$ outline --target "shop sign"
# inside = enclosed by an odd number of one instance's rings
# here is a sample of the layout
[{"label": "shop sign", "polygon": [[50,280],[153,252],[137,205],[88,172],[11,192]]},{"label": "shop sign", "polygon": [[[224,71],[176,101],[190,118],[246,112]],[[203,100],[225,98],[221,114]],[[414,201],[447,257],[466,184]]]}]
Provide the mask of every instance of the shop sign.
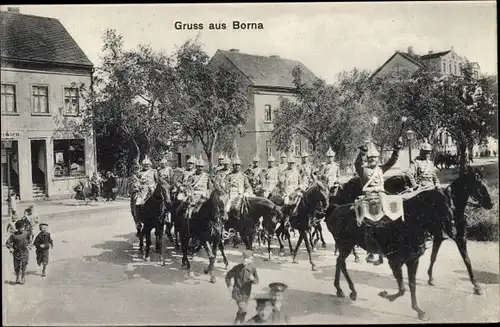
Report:
[{"label": "shop sign", "polygon": [[19,138],[21,135],[21,133],[17,132],[2,132],[1,134],[1,138],[4,139],[10,139]]}]

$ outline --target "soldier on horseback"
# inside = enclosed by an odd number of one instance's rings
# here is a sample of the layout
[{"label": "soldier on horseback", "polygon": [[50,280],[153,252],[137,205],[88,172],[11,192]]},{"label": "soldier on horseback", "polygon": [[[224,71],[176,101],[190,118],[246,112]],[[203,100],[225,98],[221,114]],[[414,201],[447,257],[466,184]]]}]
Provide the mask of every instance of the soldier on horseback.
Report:
[{"label": "soldier on horseback", "polygon": [[288,166],[287,163],[287,157],[285,153],[283,151],[280,156],[280,162],[278,166],[280,173],[286,170]]},{"label": "soldier on horseback", "polygon": [[413,169],[409,175],[411,183],[412,189],[425,189],[437,187],[438,189],[440,186],[439,179],[436,174],[436,168],[433,161],[430,158],[430,154],[432,150],[432,147],[429,143],[425,142],[420,145],[420,154],[413,162]]},{"label": "soldier on horseback", "polygon": [[187,178],[187,185],[188,189],[192,192],[191,196],[193,201],[192,205],[192,209],[189,214],[190,217],[193,212],[197,212],[203,203],[209,196],[209,177],[207,173],[203,171],[205,164],[204,160],[201,157],[196,163],[196,171]]},{"label": "soldier on horseback", "polygon": [[216,175],[219,180],[223,182],[228,174],[231,172],[229,168],[230,164],[231,163],[229,158],[228,157],[224,157],[221,164],[221,168],[217,170],[217,171]]},{"label": "soldier on horseback", "polygon": [[250,184],[254,192],[258,190],[261,186],[262,182],[262,177],[263,169],[259,166],[260,160],[258,156],[256,155],[253,159],[253,166],[246,171],[245,173],[249,179]]},{"label": "soldier on horseback", "polygon": [[238,210],[242,202],[243,197],[251,196],[249,195],[252,194],[252,189],[249,181],[247,177],[241,170],[241,161],[237,156],[233,161],[233,172],[227,175],[225,180],[225,184],[229,192],[229,199],[226,206],[226,212],[228,213],[232,210]]},{"label": "soldier on horseback", "polygon": [[152,169],[152,164],[147,155],[142,162],[143,167],[140,176],[139,187],[136,201],[136,205],[143,205],[146,201],[153,193],[155,189],[158,182],[158,174],[156,170]]},{"label": "soldier on horseback", "polygon": [[172,184],[171,182],[172,176],[173,174],[172,169],[169,165],[168,167],[168,160],[165,158],[164,158],[159,162],[158,173],[158,177],[165,181],[166,182],[170,185]]},{"label": "soldier on horseback", "polygon": [[271,154],[267,159],[268,163],[268,167],[263,173],[263,180],[262,187],[264,191],[263,197],[268,198],[271,193],[277,187],[279,180],[279,176],[280,172],[278,167],[274,165],[275,159]]},{"label": "soldier on horseback", "polygon": [[323,167],[320,174],[321,178],[325,183],[329,191],[332,192],[332,188],[338,183],[338,179],[340,175],[340,170],[338,164],[334,162],[335,153],[330,147],[326,153],[327,161]]},{"label": "soldier on horseback", "polygon": [[293,209],[291,215],[296,215],[299,202],[301,198],[302,192],[302,183],[301,176],[299,170],[294,166],[295,162],[295,159],[292,153],[288,156],[288,168],[281,172],[279,179],[279,183],[281,191],[284,197],[284,205],[293,205]]},{"label": "soldier on horseback", "polygon": [[302,160],[301,164],[298,168],[301,175],[302,181],[304,185],[304,189],[306,189],[312,184],[315,179],[315,169],[313,165],[308,161],[308,153],[304,150],[301,155]]},{"label": "soldier on horseback", "polygon": [[226,158],[223,153],[220,153],[219,157],[218,155],[218,164],[215,168],[216,172],[218,172],[220,170],[224,169]]}]

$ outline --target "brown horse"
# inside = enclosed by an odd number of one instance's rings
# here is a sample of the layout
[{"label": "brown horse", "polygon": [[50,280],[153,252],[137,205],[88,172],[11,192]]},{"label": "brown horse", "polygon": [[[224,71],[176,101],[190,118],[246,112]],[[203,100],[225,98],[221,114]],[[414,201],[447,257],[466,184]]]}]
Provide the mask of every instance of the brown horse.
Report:
[{"label": "brown horse", "polygon": [[[488,190],[479,172],[471,169],[467,173],[456,180],[445,190],[434,189],[421,192],[404,201],[404,219],[391,222],[382,227],[375,227],[371,236],[375,242],[368,242],[366,235],[366,222],[361,226],[357,225],[355,214],[350,204],[330,207],[326,219],[328,228],[339,246],[340,254],[337,260],[334,284],[337,290],[337,296],[345,297],[339,283],[340,271],[344,274],[351,291],[350,298],[355,300],[358,296],[347,270],[345,260],[356,244],[370,252],[381,250],[388,261],[398,284],[398,293],[389,296],[386,291],[379,293],[380,296],[392,301],[405,294],[402,271],[402,266],[406,265],[408,269],[412,308],[417,312],[420,319],[425,320],[425,312],[418,307],[416,296],[416,275],[420,256],[425,252],[425,236],[426,232],[434,235],[433,257],[439,247],[435,242],[442,243],[438,239],[444,230],[447,234],[453,237],[457,234],[455,239],[459,248],[465,237],[458,236],[456,230],[461,229],[465,230],[465,226],[460,225],[466,221],[459,216],[467,204],[468,198],[471,197],[478,202],[480,206],[486,209],[491,209],[492,205]],[[354,187],[339,192],[339,196],[345,199],[352,198],[356,192]],[[473,281],[476,290],[479,287]],[[471,280],[474,278],[470,269]]]}]

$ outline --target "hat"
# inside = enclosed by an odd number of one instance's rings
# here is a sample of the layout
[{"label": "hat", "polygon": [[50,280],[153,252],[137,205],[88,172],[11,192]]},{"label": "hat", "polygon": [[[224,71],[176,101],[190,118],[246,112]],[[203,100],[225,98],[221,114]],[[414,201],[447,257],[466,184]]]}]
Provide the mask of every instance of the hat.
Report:
[{"label": "hat", "polygon": [[261,294],[257,295],[253,298],[257,303],[258,307],[260,305],[268,305],[272,304],[272,297],[268,294]]},{"label": "hat", "polygon": [[18,229],[19,229],[24,227],[24,222],[21,220],[19,220],[15,222],[15,228]]},{"label": "hat", "polygon": [[33,211],[34,207],[33,209],[33,206],[30,206],[26,208],[25,211],[25,212],[29,212]]},{"label": "hat", "polygon": [[195,156],[191,156],[187,161],[187,163],[190,163],[195,164],[196,162]]},{"label": "hat", "polygon": [[222,152],[218,157],[219,160],[225,160],[226,158]]},{"label": "hat", "polygon": [[224,156],[224,159],[222,163],[225,164],[229,165],[230,163],[231,165],[231,161],[230,158],[226,156],[225,158]]},{"label": "hat", "polygon": [[39,224],[40,228],[42,226],[47,226],[48,228],[48,224],[46,223],[41,223]]},{"label": "hat", "polygon": [[378,157],[379,155],[379,154],[378,150],[377,150],[375,145],[370,141],[367,145],[367,149],[368,149],[367,153],[367,157]]},{"label": "hat", "polygon": [[424,142],[420,144],[420,150],[423,151],[430,151],[428,152],[432,151],[432,146],[426,141],[424,141]]},{"label": "hat", "polygon": [[205,163],[203,159],[202,157],[201,159],[201,155],[200,157],[196,162],[196,166],[202,167],[206,164]]},{"label": "hat", "polygon": [[330,146],[327,152],[326,151],[326,156],[329,157],[334,157],[335,155],[335,153],[331,148]]},{"label": "hat", "polygon": [[291,152],[290,155],[288,157],[287,162],[290,163],[295,163],[295,158]]},{"label": "hat", "polygon": [[253,159],[253,162],[260,162],[260,158],[257,156],[256,155]]},{"label": "hat", "polygon": [[253,251],[249,250],[245,250],[242,255],[243,255],[243,258],[252,258],[254,254],[253,255]]},{"label": "hat", "polygon": [[148,155],[146,155],[142,162],[142,165],[152,165],[152,164],[148,157],[146,156]]},{"label": "hat", "polygon": [[302,158],[307,157],[309,156],[307,152],[305,151],[303,151],[301,155]]},{"label": "hat", "polygon": [[275,158],[271,155],[270,155],[267,160],[269,161],[267,162],[274,162],[275,160]]},{"label": "hat", "polygon": [[233,165],[241,165],[242,163],[239,157],[235,157],[233,160]]},{"label": "hat", "polygon": [[164,158],[159,162],[162,164],[166,164],[168,162],[166,158]]},{"label": "hat", "polygon": [[286,284],[278,282],[273,283],[269,284],[269,289],[270,287],[271,291],[278,292],[283,292],[289,287]]},{"label": "hat", "polygon": [[280,158],[286,158],[287,157],[285,153],[283,151],[280,156]]}]

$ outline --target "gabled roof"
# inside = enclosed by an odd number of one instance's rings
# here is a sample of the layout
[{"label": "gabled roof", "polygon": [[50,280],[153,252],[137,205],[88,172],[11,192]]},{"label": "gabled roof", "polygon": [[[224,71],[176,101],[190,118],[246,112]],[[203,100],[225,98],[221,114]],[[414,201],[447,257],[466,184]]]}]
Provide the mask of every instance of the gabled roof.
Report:
[{"label": "gabled roof", "polygon": [[21,14],[14,12],[8,12],[0,11],[1,33],[0,37],[1,55],[2,59],[6,59],[50,63],[85,66],[91,68],[93,65],[85,54],[58,19]]},{"label": "gabled roof", "polygon": [[418,66],[419,67],[424,67],[424,64],[417,59],[410,55],[409,54],[398,51],[396,51],[390,58],[373,73],[370,77],[370,79],[377,75],[388,63],[392,61],[395,56],[399,55],[405,59]]},{"label": "gabled roof", "polygon": [[272,57],[249,54],[232,51],[218,50],[216,51],[225,56],[231,63],[251,81],[252,85],[257,86],[279,87],[286,88],[295,88],[293,81],[292,70],[299,65],[303,74],[303,81],[306,83],[311,83],[318,78],[304,65],[299,61],[277,57]]},{"label": "gabled roof", "polygon": [[425,55],[420,56],[420,59],[424,60],[427,59],[431,59],[440,57],[445,55],[449,53],[452,50],[449,50],[440,52],[436,53],[433,53]]}]

